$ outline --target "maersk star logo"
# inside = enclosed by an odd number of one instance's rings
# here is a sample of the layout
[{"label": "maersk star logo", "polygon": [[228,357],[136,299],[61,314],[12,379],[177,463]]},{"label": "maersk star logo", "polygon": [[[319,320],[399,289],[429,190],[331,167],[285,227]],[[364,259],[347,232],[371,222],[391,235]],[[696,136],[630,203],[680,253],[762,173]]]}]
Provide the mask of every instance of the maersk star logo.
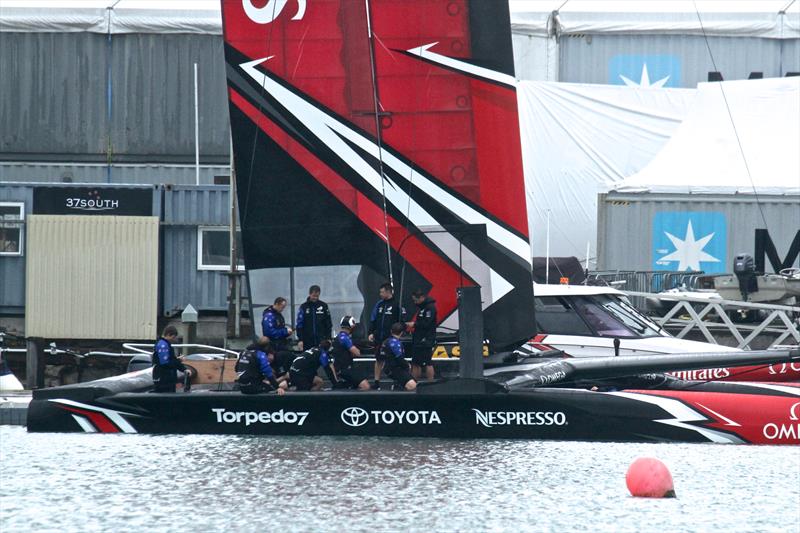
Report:
[{"label": "maersk star logo", "polygon": [[651,88],[661,88],[668,81],[670,77],[669,75],[662,78],[651,83],[649,77],[649,75],[646,62],[643,64],[639,83],[634,81],[623,75],[619,76],[625,84],[630,87]]},{"label": "maersk star logo", "polygon": [[608,84],[625,85],[630,87],[649,88],[680,87],[681,77],[681,61],[677,56],[662,54],[620,54],[612,57],[608,64]]},{"label": "maersk star logo", "polygon": [[679,263],[677,270],[682,271],[690,270],[697,271],[701,270],[700,261],[713,262],[719,262],[719,259],[703,251],[705,247],[714,236],[713,232],[699,239],[695,239],[693,228],[690,220],[686,229],[685,239],[681,239],[667,232],[664,232],[675,247],[675,251],[661,258],[660,261],[678,261]]},{"label": "maersk star logo", "polygon": [[653,267],[658,270],[721,272],[725,270],[727,245],[726,240],[726,222],[723,214],[715,212],[660,212],[655,215],[653,223]]}]

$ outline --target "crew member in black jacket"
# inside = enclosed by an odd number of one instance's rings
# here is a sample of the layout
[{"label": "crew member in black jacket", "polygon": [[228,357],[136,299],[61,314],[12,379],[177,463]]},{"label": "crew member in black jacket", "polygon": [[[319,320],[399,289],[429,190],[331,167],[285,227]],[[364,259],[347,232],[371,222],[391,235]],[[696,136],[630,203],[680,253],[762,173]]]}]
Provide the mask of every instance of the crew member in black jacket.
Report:
[{"label": "crew member in black jacket", "polygon": [[173,325],[169,325],[164,328],[161,336],[154,346],[154,350],[152,356],[152,361],[153,365],[152,374],[156,392],[175,392],[179,370],[191,375],[191,371],[176,357],[172,343],[176,341],[178,336],[177,330]]},{"label": "crew member in black jacket", "polygon": [[295,387],[299,391],[313,391],[320,390],[323,385],[323,380],[317,375],[319,368],[323,368],[332,385],[336,386],[338,381],[333,364],[333,360],[330,355],[331,343],[329,340],[325,340],[320,343],[318,347],[313,347],[305,351],[299,356],[294,359],[290,368],[289,376],[290,384]]},{"label": "crew member in black jacket", "polygon": [[415,319],[406,325],[412,330],[412,350],[411,373],[415,380],[419,380],[423,369],[428,380],[434,379],[434,369],[432,363],[432,356],[436,338],[437,312],[435,302],[425,291],[418,289],[412,293],[412,298],[417,308]]},{"label": "crew member in black jacket", "polygon": [[327,304],[319,299],[321,291],[319,285],[312,285],[309,290],[309,295],[306,301],[298,307],[296,326],[297,337],[299,341],[298,347],[301,351],[306,347],[317,347],[321,341],[331,338],[332,323],[329,309]]},{"label": "crew member in black jacket", "polygon": [[283,395],[287,386],[285,382],[280,383],[276,380],[271,363],[275,356],[274,350],[270,347],[268,339],[262,336],[258,341],[247,346],[239,355],[235,368],[237,375],[236,381],[240,384],[240,391],[245,394],[257,394],[266,392],[277,391],[278,395]]},{"label": "crew member in black jacket", "polygon": [[[368,335],[369,341],[374,343],[378,350],[385,340],[391,336],[391,331],[392,325],[398,322],[403,322],[405,318],[405,311],[394,296],[392,284],[388,283],[384,283],[379,289],[380,300],[375,305],[371,313]],[[378,389],[380,385],[381,365],[376,361],[374,369],[374,379],[373,388]]]}]

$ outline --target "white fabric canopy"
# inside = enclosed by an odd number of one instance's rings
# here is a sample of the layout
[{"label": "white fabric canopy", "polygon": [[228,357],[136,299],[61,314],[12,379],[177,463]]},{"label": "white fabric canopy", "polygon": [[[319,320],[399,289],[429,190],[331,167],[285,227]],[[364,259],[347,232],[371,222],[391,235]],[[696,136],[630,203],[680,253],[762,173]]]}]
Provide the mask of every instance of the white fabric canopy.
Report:
[{"label": "white fabric canopy", "polygon": [[585,259],[587,242],[591,243],[589,257],[596,257],[597,195],[620,183],[625,178],[645,167],[662,148],[685,117],[696,93],[695,89],[659,89],[604,85],[576,84],[549,82],[521,82],[518,87],[518,95],[529,224],[533,255],[545,256],[548,212],[550,221],[550,256],[574,256]]},{"label": "white fabric canopy", "polygon": [[[220,35],[222,31],[221,13],[219,1],[200,0],[192,1],[165,0],[161,1],[145,0],[75,0],[68,2],[51,0],[0,0],[0,32],[71,32],[108,33],[153,33],[158,34],[183,33]],[[113,5],[113,9],[106,9]]]},{"label": "white fabric canopy", "polygon": [[[650,33],[684,35],[707,35],[711,36],[752,37],[783,39],[800,39],[800,1],[790,5],[790,0],[767,0],[727,2],[703,0],[652,0],[635,2],[629,1],[589,1],[573,0],[566,3],[562,0],[510,0],[512,32],[536,36],[546,36],[554,34],[633,34]],[[558,9],[557,16],[553,19],[551,14]]]},{"label": "white fabric canopy", "polygon": [[[220,0],[62,0],[0,0],[0,31],[27,32],[156,33],[188,33],[221,34]],[[601,33],[608,34],[657,33],[666,34],[701,35],[702,31],[695,10],[695,2],[688,0],[609,1],[561,0],[510,0],[511,27],[515,33],[533,36],[549,36],[551,31],[561,34]],[[743,0],[724,2],[712,0],[696,0],[706,34],[718,36],[746,36],[781,39],[800,38],[800,1],[791,5],[786,14],[779,13],[791,0]],[[560,8],[558,17],[548,25],[548,19],[552,11]]]},{"label": "white fabric canopy", "polygon": [[616,191],[630,191],[696,193],[728,193],[763,194],[800,194],[800,77],[744,80],[699,84],[697,96],[687,117],[664,148],[646,167],[617,186]]}]

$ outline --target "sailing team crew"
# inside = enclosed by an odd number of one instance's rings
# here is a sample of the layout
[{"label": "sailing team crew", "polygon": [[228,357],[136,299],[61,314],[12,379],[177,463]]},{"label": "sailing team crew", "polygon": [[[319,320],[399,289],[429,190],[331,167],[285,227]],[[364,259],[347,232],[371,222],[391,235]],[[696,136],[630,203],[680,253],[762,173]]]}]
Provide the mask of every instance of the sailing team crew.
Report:
[{"label": "sailing team crew", "polygon": [[237,381],[240,386],[240,391],[245,394],[256,394],[264,392],[277,391],[278,395],[283,395],[287,387],[286,381],[278,382],[272,367],[272,363],[275,358],[275,351],[267,338],[262,336],[258,341],[247,346],[240,354],[235,367],[237,374]]},{"label": "sailing team crew", "polygon": [[[379,300],[375,305],[371,313],[368,335],[368,339],[378,346],[382,346],[385,340],[391,336],[391,328],[396,323],[402,322],[405,317],[405,310],[399,302],[395,299],[392,285],[389,283],[383,283],[379,289]],[[379,364],[377,356],[374,368],[374,380],[372,388],[376,389],[380,389],[380,378],[383,365]]]},{"label": "sailing team crew", "polygon": [[331,338],[332,323],[330,311],[327,304],[319,298],[321,293],[321,288],[317,285],[312,285],[309,289],[309,294],[306,301],[299,306],[296,319],[296,332],[298,340],[298,347],[301,351],[306,347],[311,347],[318,346],[321,341]]},{"label": "sailing team crew", "polygon": [[[331,319],[328,305],[320,300],[321,288],[312,284],[307,300],[298,309],[296,332],[301,355],[289,350],[289,340],[294,330],[286,325],[282,312],[287,304],[286,298],[278,297],[262,312],[262,336],[239,353],[235,368],[239,390],[245,394],[276,392],[282,396],[290,387],[302,391],[320,390],[324,384],[317,371],[322,367],[334,389],[370,390],[379,389],[381,376],[384,371],[395,383],[396,388],[413,391],[423,371],[428,379],[433,379],[432,357],[437,319],[435,302],[425,291],[417,290],[412,293],[412,298],[418,309],[413,321],[403,322],[405,310],[395,298],[392,284],[386,283],[379,288],[379,298],[370,315],[368,339],[378,345],[375,361],[373,385],[354,364],[354,359],[362,354],[351,338],[357,326],[356,319],[348,314],[341,318],[339,334],[331,340]],[[178,338],[177,329],[169,324],[155,344],[152,357],[155,392],[175,392],[179,371],[184,372],[187,392],[191,370],[176,357],[172,345]],[[406,361],[401,336],[409,330],[412,334],[412,366]]]},{"label": "sailing team crew", "polygon": [[288,341],[293,331],[291,327],[287,327],[282,312],[286,306],[286,299],[282,297],[277,297],[272,305],[265,309],[262,316],[262,327],[263,335],[268,338],[276,351],[285,350],[288,346]]},{"label": "sailing team crew", "polygon": [[186,367],[176,355],[172,344],[178,339],[178,333],[175,326],[169,325],[164,328],[161,336],[156,343],[151,358],[153,366],[152,369],[152,376],[155,392],[161,392],[174,393],[175,391],[178,379],[178,371],[184,372],[187,377],[191,377],[191,370]]},{"label": "sailing team crew", "polygon": [[[288,350],[289,340],[293,332],[291,327],[287,327],[282,314],[288,301],[280,296],[263,312],[262,325],[263,336],[240,353],[236,368],[240,390],[246,394],[276,391],[281,394],[291,386],[297,390],[313,391],[322,389],[323,381],[317,371],[322,368],[334,389],[351,389],[358,390],[379,389],[381,376],[385,372],[400,390],[415,390],[417,381],[424,371],[426,379],[433,379],[434,375],[431,363],[437,319],[435,302],[424,290],[413,291],[412,298],[418,309],[413,321],[404,322],[405,310],[396,298],[391,284],[385,283],[379,287],[379,300],[372,309],[367,336],[377,347],[373,384],[352,362],[362,354],[351,338],[358,323],[354,317],[346,315],[340,319],[340,332],[331,340],[331,321],[329,306],[320,299],[321,289],[317,284],[310,287],[307,300],[298,309],[296,326],[297,346],[302,352],[299,356]],[[412,366],[408,364],[400,337],[408,331],[412,333]]]},{"label": "sailing team crew", "polygon": [[340,331],[334,339],[332,343],[332,350],[334,358],[334,364],[337,374],[338,380],[334,387],[337,388],[345,388],[363,390],[369,390],[370,386],[366,376],[353,366],[353,361],[354,357],[360,357],[360,350],[353,344],[352,335],[357,323],[354,317],[347,315],[340,320]]}]

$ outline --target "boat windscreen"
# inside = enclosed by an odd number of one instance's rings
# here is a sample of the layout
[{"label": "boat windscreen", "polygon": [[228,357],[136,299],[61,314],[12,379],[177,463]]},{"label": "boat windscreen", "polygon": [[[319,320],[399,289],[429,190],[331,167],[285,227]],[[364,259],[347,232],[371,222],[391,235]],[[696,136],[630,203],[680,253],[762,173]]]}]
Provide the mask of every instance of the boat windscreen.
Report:
[{"label": "boat windscreen", "polygon": [[658,327],[636,310],[618,298],[608,295],[593,295],[595,296],[580,297],[577,304],[580,311],[594,328],[600,336],[625,337],[636,337],[640,338],[658,336],[660,335]]},{"label": "boat windscreen", "polygon": [[571,302],[572,298],[554,297],[543,297],[535,296],[535,314],[537,325],[537,329],[540,333],[564,335],[594,336],[593,332],[577,312]]}]

